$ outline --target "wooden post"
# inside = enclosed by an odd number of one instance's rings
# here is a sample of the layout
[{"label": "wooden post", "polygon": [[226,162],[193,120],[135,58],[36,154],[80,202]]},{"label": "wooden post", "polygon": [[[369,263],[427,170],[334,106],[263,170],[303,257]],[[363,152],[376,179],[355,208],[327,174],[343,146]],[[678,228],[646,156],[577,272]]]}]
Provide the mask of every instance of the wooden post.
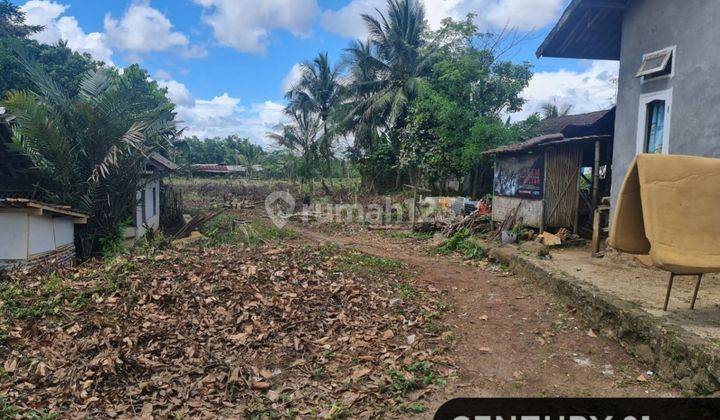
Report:
[{"label": "wooden post", "polygon": [[599,209],[595,209],[594,213],[593,222],[592,248],[592,255],[593,257],[597,256],[600,250],[600,245],[601,213]]},{"label": "wooden post", "polygon": [[421,190],[426,192],[430,192],[430,190],[425,188],[420,187],[416,185],[410,185],[406,184],[405,187],[413,189],[413,207],[411,210],[411,217],[412,231],[414,231],[416,223],[416,212],[418,205],[417,199],[418,195],[418,191]]},{"label": "wooden post", "polygon": [[598,203],[599,185],[599,177],[600,155],[600,141],[595,141],[594,155],[593,178],[592,177],[593,188],[592,203],[593,209],[597,207]]},{"label": "wooden post", "polygon": [[575,169],[577,178],[577,182],[575,196],[575,202],[574,206],[575,212],[573,224],[573,233],[577,234],[579,230],[579,204],[581,187],[580,170],[582,158],[582,152],[580,151],[577,158],[577,166]]},{"label": "wooden post", "polygon": [[417,188],[413,188],[413,202],[411,212],[411,232],[415,232],[416,220],[417,197]]},{"label": "wooden post", "polygon": [[546,214],[546,209],[547,203],[546,199],[547,185],[547,169],[549,154],[547,148],[544,152],[543,173],[543,187],[541,205],[541,213],[540,232],[541,234],[545,232]]}]

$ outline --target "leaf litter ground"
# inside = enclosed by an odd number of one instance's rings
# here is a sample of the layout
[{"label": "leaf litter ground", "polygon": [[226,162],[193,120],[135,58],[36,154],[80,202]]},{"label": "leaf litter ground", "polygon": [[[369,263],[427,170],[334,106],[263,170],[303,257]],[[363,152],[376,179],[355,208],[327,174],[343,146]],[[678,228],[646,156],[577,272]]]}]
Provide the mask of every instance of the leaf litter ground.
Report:
[{"label": "leaf litter ground", "polygon": [[292,239],[252,248],[236,244],[140,252],[50,275],[14,272],[1,279],[2,297],[0,328],[0,417],[26,415],[72,417],[253,417],[257,418],[296,417],[398,417],[425,409],[416,399],[435,388],[441,387],[454,370],[443,354],[452,339],[438,327],[443,309],[438,291],[419,290],[407,282],[403,266],[396,261],[329,246],[311,246]]}]

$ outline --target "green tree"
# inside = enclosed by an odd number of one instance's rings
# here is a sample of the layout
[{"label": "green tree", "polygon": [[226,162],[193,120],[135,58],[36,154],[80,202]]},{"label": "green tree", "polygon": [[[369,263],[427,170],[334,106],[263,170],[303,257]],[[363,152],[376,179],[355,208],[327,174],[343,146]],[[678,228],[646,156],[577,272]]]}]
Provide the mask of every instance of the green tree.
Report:
[{"label": "green tree", "polygon": [[24,13],[15,5],[6,0],[1,0],[0,5],[0,99],[10,90],[33,90],[38,88],[27,75],[22,64],[19,60],[15,51],[21,49],[27,56],[40,63],[48,74],[60,85],[65,87],[71,96],[77,94],[81,80],[88,72],[94,70],[101,64],[94,61],[89,55],[76,53],[69,49],[64,41],[54,46],[40,44],[33,40],[27,39],[28,36],[41,30],[42,26],[34,26],[26,25]]},{"label": "green tree", "polygon": [[25,24],[25,16],[18,6],[12,3],[8,0],[0,0],[0,37],[25,38],[30,35],[38,32],[42,30],[43,26],[33,26]]},{"label": "green tree", "polygon": [[[379,158],[377,162],[365,165],[363,176],[366,186],[369,179],[378,180],[387,180],[387,176],[367,172],[372,168],[378,168],[381,162],[396,161],[396,157],[388,160],[388,150],[397,156],[400,148],[400,132],[406,124],[406,118],[411,105],[417,94],[420,83],[430,70],[431,56],[424,47],[426,26],[423,6],[415,0],[388,0],[386,13],[377,11],[377,16],[362,15],[369,32],[369,43],[358,42],[351,45],[346,51],[350,65],[352,100],[348,101],[344,127],[356,136],[355,154],[367,153],[367,159]],[[390,148],[377,155],[373,149],[386,142]],[[395,187],[399,186],[401,175],[400,167],[395,167]]]},{"label": "green tree", "polygon": [[190,138],[179,140],[175,142],[175,146],[176,158],[179,163],[186,164],[245,164],[252,160],[256,164],[262,163],[263,157],[266,153],[261,147],[250,142],[247,138],[243,138],[236,135],[232,135],[224,138],[220,138],[200,139],[194,136]]},{"label": "green tree", "polygon": [[[291,122],[280,127],[278,131],[268,133],[267,137],[274,141],[280,146],[291,152],[299,153],[302,159],[302,164],[299,171],[301,178],[301,186],[312,178],[314,174],[314,166],[318,152],[319,144],[322,138],[321,131],[322,122],[318,115],[306,107],[302,106],[286,107],[286,114],[290,118]],[[312,188],[312,181],[309,186]]]},{"label": "green tree", "polygon": [[41,64],[50,77],[60,85],[66,88],[68,95],[74,96],[78,93],[80,84],[84,76],[89,72],[96,70],[101,64],[92,60],[89,55],[82,55],[72,51],[62,42],[55,46],[44,45],[32,40],[18,40],[7,38],[0,38],[0,95],[5,96],[9,90],[22,90],[26,91],[38,89],[35,83],[27,75],[22,64],[13,50],[22,49],[28,57]]},{"label": "green tree", "polygon": [[368,57],[364,65],[371,66],[376,77],[370,82],[371,96],[357,104],[356,112],[361,112],[367,120],[377,115],[383,120],[386,127],[392,130],[404,124],[404,118],[411,102],[416,94],[419,83],[429,70],[429,58],[423,54],[425,23],[425,15],[423,5],[414,0],[389,0],[386,14],[379,12],[377,17],[366,14],[361,15],[369,31],[370,42],[376,53]]},{"label": "green tree", "polygon": [[401,134],[400,166],[411,174],[414,182],[421,182],[420,173],[430,183],[453,177],[460,178],[471,171],[474,176],[488,176],[493,161],[482,152],[497,146],[519,140],[521,133],[520,126],[502,123],[502,115],[520,110],[524,102],[520,96],[521,91],[528,85],[532,72],[528,63],[515,64],[498,59],[496,51],[487,45],[495,45],[486,41],[493,36],[481,33],[473,22],[474,15],[469,15],[465,21],[446,20],[440,30],[428,35],[435,44],[434,59],[431,73],[420,85],[418,97],[411,106],[407,125]]},{"label": "green tree", "polygon": [[174,104],[167,97],[167,89],[160,87],[156,81],[150,79],[148,71],[144,69],[137,64],[132,64],[124,69],[122,74],[113,68],[112,73],[112,77],[118,79],[119,94],[127,97],[129,101],[144,105],[136,111],[142,114],[146,109],[161,110],[171,113],[174,117]]},{"label": "green tree", "polygon": [[121,222],[132,215],[136,206],[135,197],[137,187],[144,175],[146,158],[148,154],[162,149],[175,134],[174,117],[165,107],[156,108],[138,100],[138,96],[128,94],[129,84],[126,79],[116,78],[111,70],[99,69],[86,75],[79,87],[79,94],[72,96],[47,74],[40,64],[21,58],[28,76],[37,88],[34,93],[13,91],[2,104],[6,108],[9,122],[13,125],[13,145],[34,163],[34,177],[49,201],[71,205],[90,215],[88,225],[79,234],[82,253],[86,255],[98,248],[101,239],[117,236]]},{"label": "green tree", "polygon": [[541,110],[543,119],[556,118],[563,116],[569,115],[572,109],[572,105],[568,104],[560,106],[554,102],[548,102],[541,105]]},{"label": "green tree", "polygon": [[331,166],[333,158],[332,147],[337,135],[335,129],[330,127],[330,119],[332,110],[340,104],[344,98],[343,89],[338,79],[341,71],[341,66],[331,67],[327,53],[320,53],[313,61],[301,64],[302,77],[296,86],[291,89],[286,95],[290,102],[289,107],[294,108],[306,108],[318,115],[322,124],[322,130],[323,134],[318,146],[320,154],[324,162],[323,178],[331,176]]}]

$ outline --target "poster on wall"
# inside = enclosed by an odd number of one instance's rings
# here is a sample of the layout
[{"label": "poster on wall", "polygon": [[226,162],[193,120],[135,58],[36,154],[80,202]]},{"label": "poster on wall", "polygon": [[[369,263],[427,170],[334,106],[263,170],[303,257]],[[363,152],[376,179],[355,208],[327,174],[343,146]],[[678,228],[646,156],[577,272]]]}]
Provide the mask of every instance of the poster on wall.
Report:
[{"label": "poster on wall", "polygon": [[543,196],[544,184],[544,155],[520,155],[518,156],[498,156],[495,166],[494,185],[494,194],[500,196],[514,197],[532,199],[541,199]]}]

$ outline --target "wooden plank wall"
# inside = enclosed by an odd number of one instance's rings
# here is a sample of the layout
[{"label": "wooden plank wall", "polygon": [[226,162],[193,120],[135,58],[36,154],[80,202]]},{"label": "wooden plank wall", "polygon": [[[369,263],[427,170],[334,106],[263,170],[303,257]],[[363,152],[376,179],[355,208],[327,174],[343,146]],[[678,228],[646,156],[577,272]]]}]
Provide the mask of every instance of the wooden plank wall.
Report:
[{"label": "wooden plank wall", "polygon": [[582,149],[576,145],[558,145],[546,150],[545,168],[546,172],[545,196],[545,227],[560,227],[575,228],[577,221],[579,177],[580,164],[582,157]]}]

